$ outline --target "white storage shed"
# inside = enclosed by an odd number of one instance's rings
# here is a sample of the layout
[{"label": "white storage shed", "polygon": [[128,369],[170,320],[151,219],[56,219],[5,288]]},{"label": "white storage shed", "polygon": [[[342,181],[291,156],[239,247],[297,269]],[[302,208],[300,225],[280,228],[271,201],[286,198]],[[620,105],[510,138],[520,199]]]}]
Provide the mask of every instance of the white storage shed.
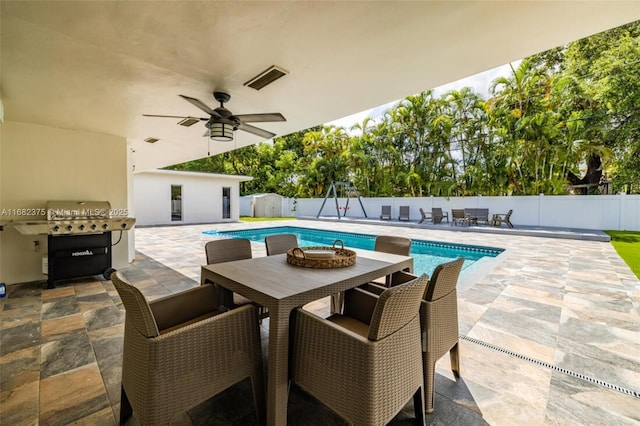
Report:
[{"label": "white storage shed", "polygon": [[282,203],[284,197],[274,193],[266,193],[264,194],[256,194],[252,196],[252,205],[253,217],[271,218],[276,217],[282,217]]},{"label": "white storage shed", "polygon": [[155,225],[229,222],[238,221],[240,213],[239,202],[239,183],[254,179],[248,176],[218,174],[199,172],[191,172],[168,170],[153,170],[134,173],[133,182],[133,189],[135,210],[137,225]]}]

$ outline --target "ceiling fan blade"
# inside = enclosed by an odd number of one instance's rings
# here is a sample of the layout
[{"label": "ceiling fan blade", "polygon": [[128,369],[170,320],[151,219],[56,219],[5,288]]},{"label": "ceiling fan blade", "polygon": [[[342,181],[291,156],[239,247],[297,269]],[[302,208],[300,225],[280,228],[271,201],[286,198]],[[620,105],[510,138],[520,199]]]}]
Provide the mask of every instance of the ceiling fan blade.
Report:
[{"label": "ceiling fan blade", "polygon": [[276,134],[270,132],[251,125],[242,123],[238,127],[238,129],[242,130],[247,132],[264,138],[267,139],[273,138]]},{"label": "ceiling fan blade", "polygon": [[234,117],[238,118],[240,121],[245,123],[250,122],[279,122],[286,121],[285,117],[279,113],[262,113],[258,114],[246,114],[234,115]]},{"label": "ceiling fan blade", "polygon": [[218,117],[221,116],[215,111],[199,100],[195,98],[190,97],[183,95],[178,95],[200,109],[210,115],[211,115]]},{"label": "ceiling fan blade", "polygon": [[189,116],[183,116],[163,115],[143,114],[142,113],[143,116],[148,117],[170,118],[176,118],[183,119],[190,118],[197,119],[202,121],[206,121],[210,119],[210,118],[193,117]]}]

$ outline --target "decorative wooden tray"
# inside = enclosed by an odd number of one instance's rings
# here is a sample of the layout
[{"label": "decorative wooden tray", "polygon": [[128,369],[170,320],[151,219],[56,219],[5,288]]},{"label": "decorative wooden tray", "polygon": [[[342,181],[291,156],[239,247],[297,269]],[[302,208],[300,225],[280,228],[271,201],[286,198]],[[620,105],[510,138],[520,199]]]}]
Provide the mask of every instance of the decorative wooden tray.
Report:
[{"label": "decorative wooden tray", "polygon": [[[354,264],[356,260],[356,252],[345,248],[342,240],[336,240],[332,247],[321,246],[315,247],[304,247],[291,249],[287,251],[287,263],[297,266],[310,268],[325,269],[338,268],[350,266]],[[336,247],[339,243],[340,247]]]}]

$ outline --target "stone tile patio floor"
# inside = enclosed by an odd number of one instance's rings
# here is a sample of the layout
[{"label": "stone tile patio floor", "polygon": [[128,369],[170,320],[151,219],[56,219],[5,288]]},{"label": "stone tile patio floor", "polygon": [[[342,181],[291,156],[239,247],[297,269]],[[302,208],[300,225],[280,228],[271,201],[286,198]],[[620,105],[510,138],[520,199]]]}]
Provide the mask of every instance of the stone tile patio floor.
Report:
[{"label": "stone tile patio floor", "polygon": [[[135,229],[137,255],[134,263],[123,272],[151,299],[198,285],[200,265],[204,263],[204,243],[213,238],[201,231],[289,225],[375,234],[395,234],[420,239],[506,248],[504,254],[465,273],[459,284],[459,302],[461,345],[461,379],[454,381],[445,356],[437,365],[436,412],[426,417],[429,424],[634,424],[640,424],[640,283],[608,242],[472,232],[440,227],[420,227],[321,221],[269,222],[142,228]],[[111,283],[94,277],[59,283],[56,289],[43,290],[41,282],[10,286],[8,297],[1,300],[0,347],[0,424],[115,424],[119,411],[120,371],[124,310]],[[255,424],[248,384],[243,383],[206,402],[175,421],[179,424]],[[289,408],[289,424],[342,424],[341,420],[312,398],[292,386]],[[412,421],[411,401],[391,424],[403,424]],[[322,300],[306,307],[324,315],[328,312],[328,301]],[[265,256],[264,244],[252,243],[254,256]],[[268,321],[263,322],[263,337],[267,336]]]}]

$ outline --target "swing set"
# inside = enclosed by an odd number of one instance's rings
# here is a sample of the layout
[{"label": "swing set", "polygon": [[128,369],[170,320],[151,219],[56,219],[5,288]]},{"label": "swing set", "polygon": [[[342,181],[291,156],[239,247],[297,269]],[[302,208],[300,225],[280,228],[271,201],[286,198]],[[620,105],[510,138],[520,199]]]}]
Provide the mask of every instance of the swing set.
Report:
[{"label": "swing set", "polygon": [[[365,210],[356,187],[350,182],[339,182],[333,181],[328,190],[316,218],[317,217],[318,219],[328,199],[333,192],[333,197],[335,201],[337,216],[340,220],[342,210],[342,217],[346,216],[348,210],[350,209],[349,202],[351,195],[354,194],[360,204],[363,213],[366,219],[368,217]],[[341,198],[346,198],[346,202],[344,206],[341,206],[338,199],[338,188],[340,188],[342,196]]]}]

